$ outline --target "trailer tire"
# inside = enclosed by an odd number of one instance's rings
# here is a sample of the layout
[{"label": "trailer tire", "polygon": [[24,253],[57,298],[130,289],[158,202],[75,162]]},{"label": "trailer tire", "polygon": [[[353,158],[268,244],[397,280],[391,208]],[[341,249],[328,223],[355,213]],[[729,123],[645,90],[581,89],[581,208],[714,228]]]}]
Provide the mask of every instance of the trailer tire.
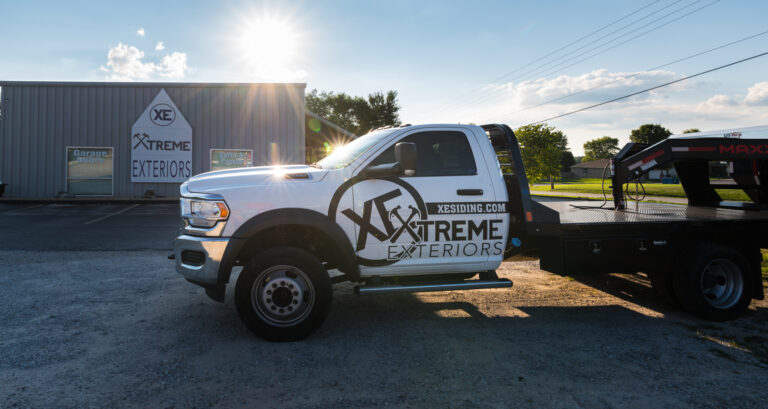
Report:
[{"label": "trailer tire", "polygon": [[291,247],[274,247],[254,256],[243,270],[237,281],[235,291],[235,302],[238,313],[245,326],[258,336],[271,341],[295,341],[307,337],[323,323],[329,313],[332,297],[332,290],[330,277],[321,262],[312,254],[304,250]]},{"label": "trailer tire", "polygon": [[681,306],[686,310],[711,320],[721,321],[733,319],[741,315],[748,307],[752,299],[753,285],[749,264],[741,253],[730,248],[712,244],[702,244],[693,247],[681,255],[681,261],[692,260],[687,266],[682,264],[674,276],[674,288],[676,297]]}]

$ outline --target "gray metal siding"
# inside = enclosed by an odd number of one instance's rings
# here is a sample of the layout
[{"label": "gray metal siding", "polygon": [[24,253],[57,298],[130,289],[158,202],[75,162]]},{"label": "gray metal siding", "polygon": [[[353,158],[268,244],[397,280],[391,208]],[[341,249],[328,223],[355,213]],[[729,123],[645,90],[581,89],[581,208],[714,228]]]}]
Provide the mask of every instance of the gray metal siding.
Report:
[{"label": "gray metal siding", "polygon": [[0,180],[9,184],[5,195],[19,197],[52,197],[66,189],[66,146],[114,146],[114,197],[140,197],[148,188],[163,196],[178,196],[178,183],[130,183],[131,147],[131,127],[161,89],[165,89],[191,126],[193,134],[193,175],[210,170],[210,149],[253,149],[255,166],[271,164],[271,143],[276,143],[279,163],[304,163],[304,84],[127,84],[1,83],[3,116],[0,125]]}]

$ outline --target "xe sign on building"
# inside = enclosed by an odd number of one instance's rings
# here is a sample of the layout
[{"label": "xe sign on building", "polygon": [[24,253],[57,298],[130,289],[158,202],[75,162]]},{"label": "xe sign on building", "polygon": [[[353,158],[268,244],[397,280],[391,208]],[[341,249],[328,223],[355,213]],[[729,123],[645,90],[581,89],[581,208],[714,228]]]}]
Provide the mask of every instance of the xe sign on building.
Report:
[{"label": "xe sign on building", "polygon": [[134,124],[131,129],[131,179],[132,183],[143,182],[182,182],[191,176],[192,168],[192,129],[184,117],[163,88]]}]

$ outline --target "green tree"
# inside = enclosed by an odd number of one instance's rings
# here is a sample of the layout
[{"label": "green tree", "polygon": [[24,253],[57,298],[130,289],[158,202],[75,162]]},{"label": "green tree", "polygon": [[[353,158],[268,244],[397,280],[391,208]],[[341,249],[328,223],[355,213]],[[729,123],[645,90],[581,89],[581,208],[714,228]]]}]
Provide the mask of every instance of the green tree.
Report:
[{"label": "green tree", "polygon": [[575,158],[570,150],[566,150],[562,152],[560,165],[561,163],[561,171],[569,171],[571,166],[575,165],[577,163]]},{"label": "green tree", "polygon": [[522,126],[515,131],[520,148],[524,166],[530,183],[549,178],[552,190],[554,188],[554,180],[559,177],[563,152],[567,150],[567,137],[560,131],[545,124],[535,124]]},{"label": "green tree", "polygon": [[608,159],[614,156],[619,150],[618,144],[619,142],[618,138],[613,138],[609,136],[605,136],[587,142],[583,144],[585,155],[583,159],[584,162],[602,159]]},{"label": "green tree", "polygon": [[398,113],[400,107],[397,102],[397,92],[390,90],[385,95],[381,92],[376,92],[369,95],[366,103],[360,105],[358,114],[359,128],[366,132],[381,127],[390,125],[395,126],[400,125],[400,121]]},{"label": "green tree", "polygon": [[305,96],[305,105],[307,109],[323,117],[333,123],[355,134],[360,135],[378,127],[391,125],[396,126],[401,123],[398,114],[400,107],[397,101],[397,91],[388,91],[386,94],[379,92],[369,94],[367,99],[359,96],[351,96],[345,93],[336,93],[314,89]]},{"label": "green tree", "polygon": [[632,142],[652,145],[669,137],[671,133],[668,129],[663,127],[659,124],[645,124],[631,131],[630,139]]},{"label": "green tree", "polygon": [[697,128],[690,128],[685,130],[681,133],[686,134],[691,133],[695,133],[702,132]]}]

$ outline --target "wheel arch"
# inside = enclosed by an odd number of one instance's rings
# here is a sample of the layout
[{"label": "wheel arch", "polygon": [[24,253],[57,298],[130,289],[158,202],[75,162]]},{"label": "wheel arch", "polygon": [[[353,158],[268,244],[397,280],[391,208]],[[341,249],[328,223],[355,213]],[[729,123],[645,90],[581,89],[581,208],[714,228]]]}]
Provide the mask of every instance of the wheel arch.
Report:
[{"label": "wheel arch", "polygon": [[737,241],[735,237],[729,237],[728,239],[722,240],[704,240],[696,241],[692,240],[678,250],[675,255],[673,264],[677,270],[691,262],[701,249],[713,246],[727,248],[739,253],[747,262],[750,271],[748,272],[753,284],[753,291],[750,298],[759,300],[763,300],[765,296],[763,284],[761,264],[762,258],[762,254],[759,246],[743,241]]},{"label": "wheel arch", "polygon": [[[292,245],[308,250],[317,256],[322,262],[327,262],[344,273],[353,281],[357,281],[360,275],[359,268],[352,245],[341,227],[325,215],[312,210],[297,208],[286,208],[267,211],[257,215],[242,224],[232,235],[232,246],[228,247],[224,257],[228,264],[223,266],[219,273],[219,283],[228,283],[232,266],[237,265],[242,265],[261,248],[265,248],[284,245]],[[312,248],[312,242],[290,242],[299,238],[303,235],[315,239],[320,245],[316,248]],[[274,234],[280,237],[267,237]]]}]

